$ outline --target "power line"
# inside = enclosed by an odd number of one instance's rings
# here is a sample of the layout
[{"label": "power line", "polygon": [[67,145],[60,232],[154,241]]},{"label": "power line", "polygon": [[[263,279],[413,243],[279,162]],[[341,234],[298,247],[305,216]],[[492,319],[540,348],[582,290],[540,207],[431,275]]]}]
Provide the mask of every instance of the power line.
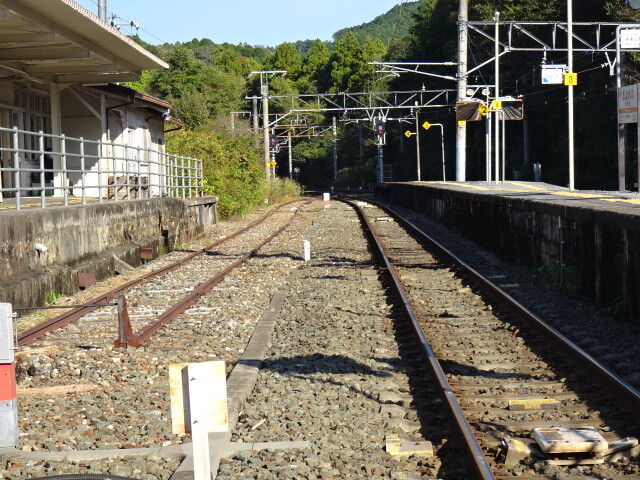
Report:
[{"label": "power line", "polygon": [[[161,43],[168,43],[168,42],[160,38],[147,30],[143,28],[136,22],[132,21],[128,21],[121,17],[112,10],[107,10],[107,18],[111,18],[110,24],[116,28],[121,29],[118,27],[126,26],[128,25],[136,28],[136,32],[141,31],[153,38]],[[99,2],[96,0],[83,0],[88,3],[91,3],[97,7],[99,7]],[[133,36],[133,32],[134,31],[130,30],[129,34]],[[117,22],[118,19],[122,22]]]}]

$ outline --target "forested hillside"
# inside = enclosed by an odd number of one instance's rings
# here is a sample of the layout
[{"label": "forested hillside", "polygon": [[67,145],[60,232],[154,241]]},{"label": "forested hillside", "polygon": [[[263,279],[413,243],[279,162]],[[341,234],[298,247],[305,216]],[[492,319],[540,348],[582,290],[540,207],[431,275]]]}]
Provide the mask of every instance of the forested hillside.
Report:
[{"label": "forested hillside", "polygon": [[418,1],[400,3],[394,7],[385,14],[377,17],[373,20],[354,27],[345,28],[337,31],[333,36],[334,41],[338,41],[350,31],[356,34],[356,37],[362,42],[367,36],[379,39],[387,46],[394,42],[407,36],[412,24],[411,20],[418,7]]},{"label": "forested hillside", "polygon": [[[257,182],[263,172],[261,148],[252,136],[248,113],[253,106],[249,97],[260,95],[259,77],[250,73],[261,70],[287,70],[287,76],[273,76],[268,85],[272,95],[454,88],[455,82],[417,74],[405,74],[397,78],[379,76],[369,61],[437,62],[457,60],[457,0],[420,0],[399,4],[388,13],[360,26],[335,32],[334,41],[306,40],[272,47],[220,44],[204,38],[182,44],[144,45],[169,62],[171,69],[147,73],[133,87],[174,102],[173,114],[187,123],[189,131],[179,134],[181,148],[211,142],[214,137],[224,149],[235,148],[242,150],[234,158],[243,158],[231,178],[242,178],[242,165],[254,165],[252,181]],[[540,85],[541,63],[566,63],[566,53],[508,53],[500,58],[502,94],[522,98],[525,106],[525,121],[508,123],[507,178],[533,179],[533,163],[542,164],[542,181],[563,185],[567,182],[566,88]],[[604,55],[592,53],[575,55],[575,69],[580,79],[576,91],[576,188],[616,189],[616,100],[615,79]],[[375,181],[376,148],[373,144],[370,121],[360,130],[352,123],[339,123],[339,176],[335,184],[354,188]],[[471,20],[492,20],[498,10],[501,20],[565,20],[567,2],[558,0],[473,0],[470,7]],[[331,180],[333,148],[330,136],[317,136],[295,141],[292,154],[302,184],[324,186]],[[386,163],[392,164],[394,181],[415,179],[415,138],[405,139],[406,124],[390,123],[387,127]],[[583,0],[574,9],[574,22],[634,21],[640,16],[622,0]],[[468,180],[484,179],[484,122],[468,122]],[[446,152],[449,179],[454,175],[454,111],[452,107],[421,112],[425,120],[445,125]],[[441,179],[441,170],[435,159],[440,157],[440,140],[437,134],[422,134],[423,179]],[[471,68],[493,56],[494,44],[477,36],[470,44],[469,61]],[[637,65],[630,54],[625,61],[625,84],[637,81]],[[470,82],[492,84],[494,80],[491,66],[475,73]],[[287,176],[287,153],[284,148],[276,157],[279,176]],[[220,188],[218,166],[211,169],[211,189]],[[331,119],[317,114],[312,121],[318,125],[331,125]],[[629,159],[628,172],[637,172],[637,164]],[[234,131],[230,130],[230,112],[235,112]],[[270,113],[285,112],[274,104]],[[219,153],[216,162],[226,162],[224,154]],[[628,187],[636,180],[632,173]]]}]

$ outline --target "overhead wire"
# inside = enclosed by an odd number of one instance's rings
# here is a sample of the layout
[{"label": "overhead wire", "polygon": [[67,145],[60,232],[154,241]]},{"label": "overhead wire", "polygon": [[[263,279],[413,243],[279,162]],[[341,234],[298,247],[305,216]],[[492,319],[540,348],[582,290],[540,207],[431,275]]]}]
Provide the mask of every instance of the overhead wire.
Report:
[{"label": "overhead wire", "polygon": [[[112,24],[116,20],[122,20],[126,22],[126,20],[118,15],[114,11],[107,9],[107,18],[110,18]],[[145,33],[156,40],[162,43],[169,43],[145,29],[141,27],[137,27],[137,30]],[[96,0],[85,0],[83,1],[91,3],[98,7],[99,7],[99,2]],[[132,31],[130,31],[130,35],[134,35]]]}]

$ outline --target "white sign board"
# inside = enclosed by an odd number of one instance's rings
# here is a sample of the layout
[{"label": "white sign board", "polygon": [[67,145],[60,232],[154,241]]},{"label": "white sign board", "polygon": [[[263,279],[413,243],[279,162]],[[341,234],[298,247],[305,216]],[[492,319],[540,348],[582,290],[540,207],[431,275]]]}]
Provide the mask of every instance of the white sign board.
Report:
[{"label": "white sign board", "polygon": [[638,123],[638,84],[621,87],[618,90],[618,123]]},{"label": "white sign board", "polygon": [[564,74],[566,71],[566,65],[542,65],[542,71],[541,84],[564,84]]},{"label": "white sign board", "polygon": [[620,49],[636,49],[640,48],[640,28],[624,28],[620,30]]},{"label": "white sign board", "polygon": [[209,361],[209,362],[169,365],[169,376],[171,403],[172,425],[172,434],[192,433],[193,424],[197,422],[199,426],[203,426],[205,432],[228,432],[228,418],[225,361]]}]

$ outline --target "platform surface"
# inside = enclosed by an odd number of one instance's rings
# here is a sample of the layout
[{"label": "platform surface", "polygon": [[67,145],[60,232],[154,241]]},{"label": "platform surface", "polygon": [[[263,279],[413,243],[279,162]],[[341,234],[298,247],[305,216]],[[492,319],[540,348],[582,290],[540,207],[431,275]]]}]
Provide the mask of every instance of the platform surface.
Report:
[{"label": "platform surface", "polygon": [[563,187],[544,183],[517,181],[493,182],[419,182],[404,182],[410,185],[440,188],[449,190],[466,192],[489,196],[494,195],[522,200],[527,200],[558,205],[592,209],[601,211],[605,210],[634,215],[640,215],[640,193],[632,192],[571,190]]},{"label": "platform surface", "polygon": [[[20,197],[20,208],[24,210],[25,209],[42,208],[42,201],[41,197]],[[0,203],[0,214],[4,214],[17,211],[16,206],[16,198],[5,198]],[[56,197],[48,196],[44,199],[46,208],[53,207],[60,207],[65,206],[65,199],[62,197]],[[67,201],[67,206],[82,204],[82,197],[68,196]],[[100,199],[92,197],[86,197],[86,204],[98,203]],[[102,200],[105,202],[115,202],[115,200]],[[120,202],[128,200],[117,200]]]}]

